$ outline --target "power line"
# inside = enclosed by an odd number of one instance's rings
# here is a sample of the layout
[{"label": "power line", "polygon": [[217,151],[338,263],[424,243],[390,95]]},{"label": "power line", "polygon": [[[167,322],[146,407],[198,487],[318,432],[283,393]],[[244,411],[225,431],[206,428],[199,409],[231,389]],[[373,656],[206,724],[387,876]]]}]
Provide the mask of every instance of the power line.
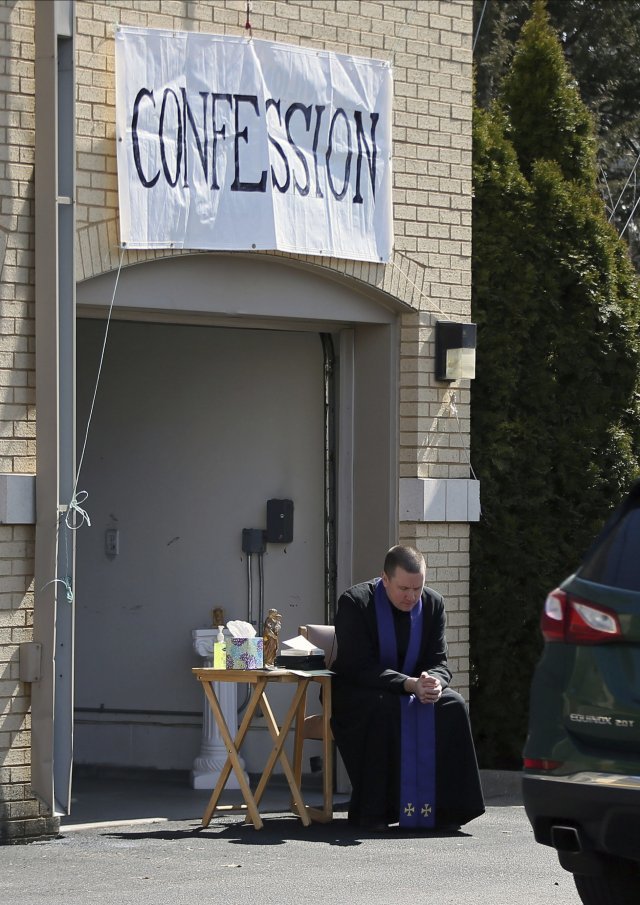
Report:
[{"label": "power line", "polygon": [[611,221],[619,204],[626,189],[635,171],[637,166],[640,161],[640,153],[639,153],[631,170],[624,186],[613,209],[609,218],[609,222]]},{"label": "power line", "polygon": [[483,8],[481,12],[472,47],[472,54],[475,50],[475,47],[477,42],[481,27],[484,15],[488,0],[484,0]]},{"label": "power line", "polygon": [[637,208],[640,203],[640,196],[635,203],[627,221],[624,227],[620,233],[618,238],[621,238],[626,230]]}]

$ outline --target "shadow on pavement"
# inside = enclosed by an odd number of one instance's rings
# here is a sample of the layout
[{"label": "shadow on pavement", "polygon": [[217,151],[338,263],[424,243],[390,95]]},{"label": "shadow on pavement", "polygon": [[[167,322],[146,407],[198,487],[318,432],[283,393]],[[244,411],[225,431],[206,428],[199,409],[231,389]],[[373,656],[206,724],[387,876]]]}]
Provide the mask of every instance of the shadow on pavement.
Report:
[{"label": "shadow on pavement", "polygon": [[398,837],[409,839],[429,837],[436,838],[461,838],[473,835],[463,830],[406,831],[392,826],[385,832],[370,832],[365,829],[350,826],[345,818],[338,818],[329,824],[314,824],[305,828],[297,818],[288,816],[265,816],[263,829],[257,831],[252,825],[241,822],[212,824],[206,828],[197,825],[179,829],[150,829],[142,831],[112,832],[101,834],[110,838],[130,840],[141,839],[148,840],[179,841],[197,838],[223,840],[233,844],[264,846],[284,845],[289,841],[304,841],[344,847],[357,846],[367,839]]}]

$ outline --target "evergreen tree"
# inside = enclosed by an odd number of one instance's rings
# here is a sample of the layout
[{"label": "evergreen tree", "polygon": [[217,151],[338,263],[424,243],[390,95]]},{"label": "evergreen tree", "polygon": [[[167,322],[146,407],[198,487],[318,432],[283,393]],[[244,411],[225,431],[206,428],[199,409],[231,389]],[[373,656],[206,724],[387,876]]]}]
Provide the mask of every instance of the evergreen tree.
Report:
[{"label": "evergreen tree", "polygon": [[596,185],[593,132],[590,119],[567,69],[559,42],[549,24],[543,0],[536,0],[496,106],[474,114],[474,194],[473,316],[478,325],[478,366],[472,390],[472,448],[482,488],[482,521],[471,530],[471,645],[473,668],[472,713],[480,757],[483,764],[517,766],[524,741],[531,675],[540,651],[539,616],[545,595],[576,567],[611,506],[618,502],[639,468],[640,414],[638,407],[638,334],[640,298],[627,250],[607,222]]},{"label": "evergreen tree", "polygon": [[[577,81],[582,99],[595,118],[598,138],[599,190],[607,206],[607,214],[629,241],[636,267],[640,268],[640,206],[634,208],[640,196],[640,112],[637,101],[640,94],[640,0],[548,0],[547,5],[551,24],[559,38],[566,59]],[[530,17],[533,0],[474,0],[474,56],[476,68],[476,95],[478,104],[486,109],[497,95],[502,78],[509,71],[518,35],[523,23]]]},{"label": "evergreen tree", "polygon": [[[595,117],[600,141],[608,137],[617,141],[640,136],[640,114],[637,103],[640,85],[640,0],[548,0],[547,5],[551,24],[561,43],[564,54],[578,83],[582,99]],[[508,72],[522,25],[531,17],[533,0],[474,0],[474,55],[477,70],[476,97],[480,107],[488,108],[499,92],[502,79]]]}]

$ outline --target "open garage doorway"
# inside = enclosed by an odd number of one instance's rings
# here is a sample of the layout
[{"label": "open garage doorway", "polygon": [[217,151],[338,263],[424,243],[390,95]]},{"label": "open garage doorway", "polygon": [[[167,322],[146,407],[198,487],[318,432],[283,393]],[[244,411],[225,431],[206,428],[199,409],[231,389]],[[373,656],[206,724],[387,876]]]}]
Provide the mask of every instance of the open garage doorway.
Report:
[{"label": "open garage doorway", "polygon": [[[111,777],[121,769],[188,772],[200,748],[203,702],[190,670],[202,662],[192,648],[191,630],[210,626],[212,609],[222,606],[226,620],[248,616],[248,572],[241,546],[242,528],[265,528],[267,499],[292,499],[294,504],[294,539],[289,545],[269,545],[263,561],[264,611],[275,605],[283,615],[282,638],[294,636],[300,623],[326,621],[328,595],[374,574],[397,529],[397,460],[398,302],[369,297],[338,281],[274,259],[195,255],[139,264],[122,270],[80,481],[92,525],[77,534],[74,774],[92,772]],[[82,444],[116,274],[106,273],[78,285],[77,360],[78,444]],[[248,772],[260,772],[271,740],[257,729],[242,748]],[[327,463],[333,468],[333,572],[327,568]],[[331,412],[327,408],[327,370],[330,361],[334,391]],[[252,568],[254,611],[258,592],[255,562]],[[276,713],[283,711],[289,696],[274,701]],[[333,421],[328,444],[327,417]]]},{"label": "open garage doorway", "polygon": [[[83,470],[82,487],[88,492],[92,526],[78,535],[77,562],[75,763],[189,771],[200,742],[201,690],[189,670],[200,662],[190,641],[193,629],[211,627],[213,607],[222,607],[225,620],[249,618],[249,571],[241,543],[243,528],[265,529],[267,499],[289,499],[294,501],[294,539],[289,545],[269,544],[260,571],[252,562],[252,609],[257,616],[261,575],[264,612],[275,606],[283,616],[283,638],[295,636],[301,623],[324,621],[324,399],[322,342],[316,333],[124,322],[112,322]],[[80,424],[88,412],[104,331],[101,321],[81,320],[78,324],[78,408]]]}]

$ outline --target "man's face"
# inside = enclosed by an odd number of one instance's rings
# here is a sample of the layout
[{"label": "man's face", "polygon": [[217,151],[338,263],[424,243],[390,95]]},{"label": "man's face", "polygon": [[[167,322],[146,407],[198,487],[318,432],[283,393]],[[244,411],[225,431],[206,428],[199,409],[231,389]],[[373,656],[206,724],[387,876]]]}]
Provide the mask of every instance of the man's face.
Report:
[{"label": "man's face", "polygon": [[409,612],[416,604],[420,598],[424,586],[425,578],[424,570],[418,573],[408,572],[398,566],[391,577],[383,571],[382,580],[388,597],[393,606],[404,612]]}]

